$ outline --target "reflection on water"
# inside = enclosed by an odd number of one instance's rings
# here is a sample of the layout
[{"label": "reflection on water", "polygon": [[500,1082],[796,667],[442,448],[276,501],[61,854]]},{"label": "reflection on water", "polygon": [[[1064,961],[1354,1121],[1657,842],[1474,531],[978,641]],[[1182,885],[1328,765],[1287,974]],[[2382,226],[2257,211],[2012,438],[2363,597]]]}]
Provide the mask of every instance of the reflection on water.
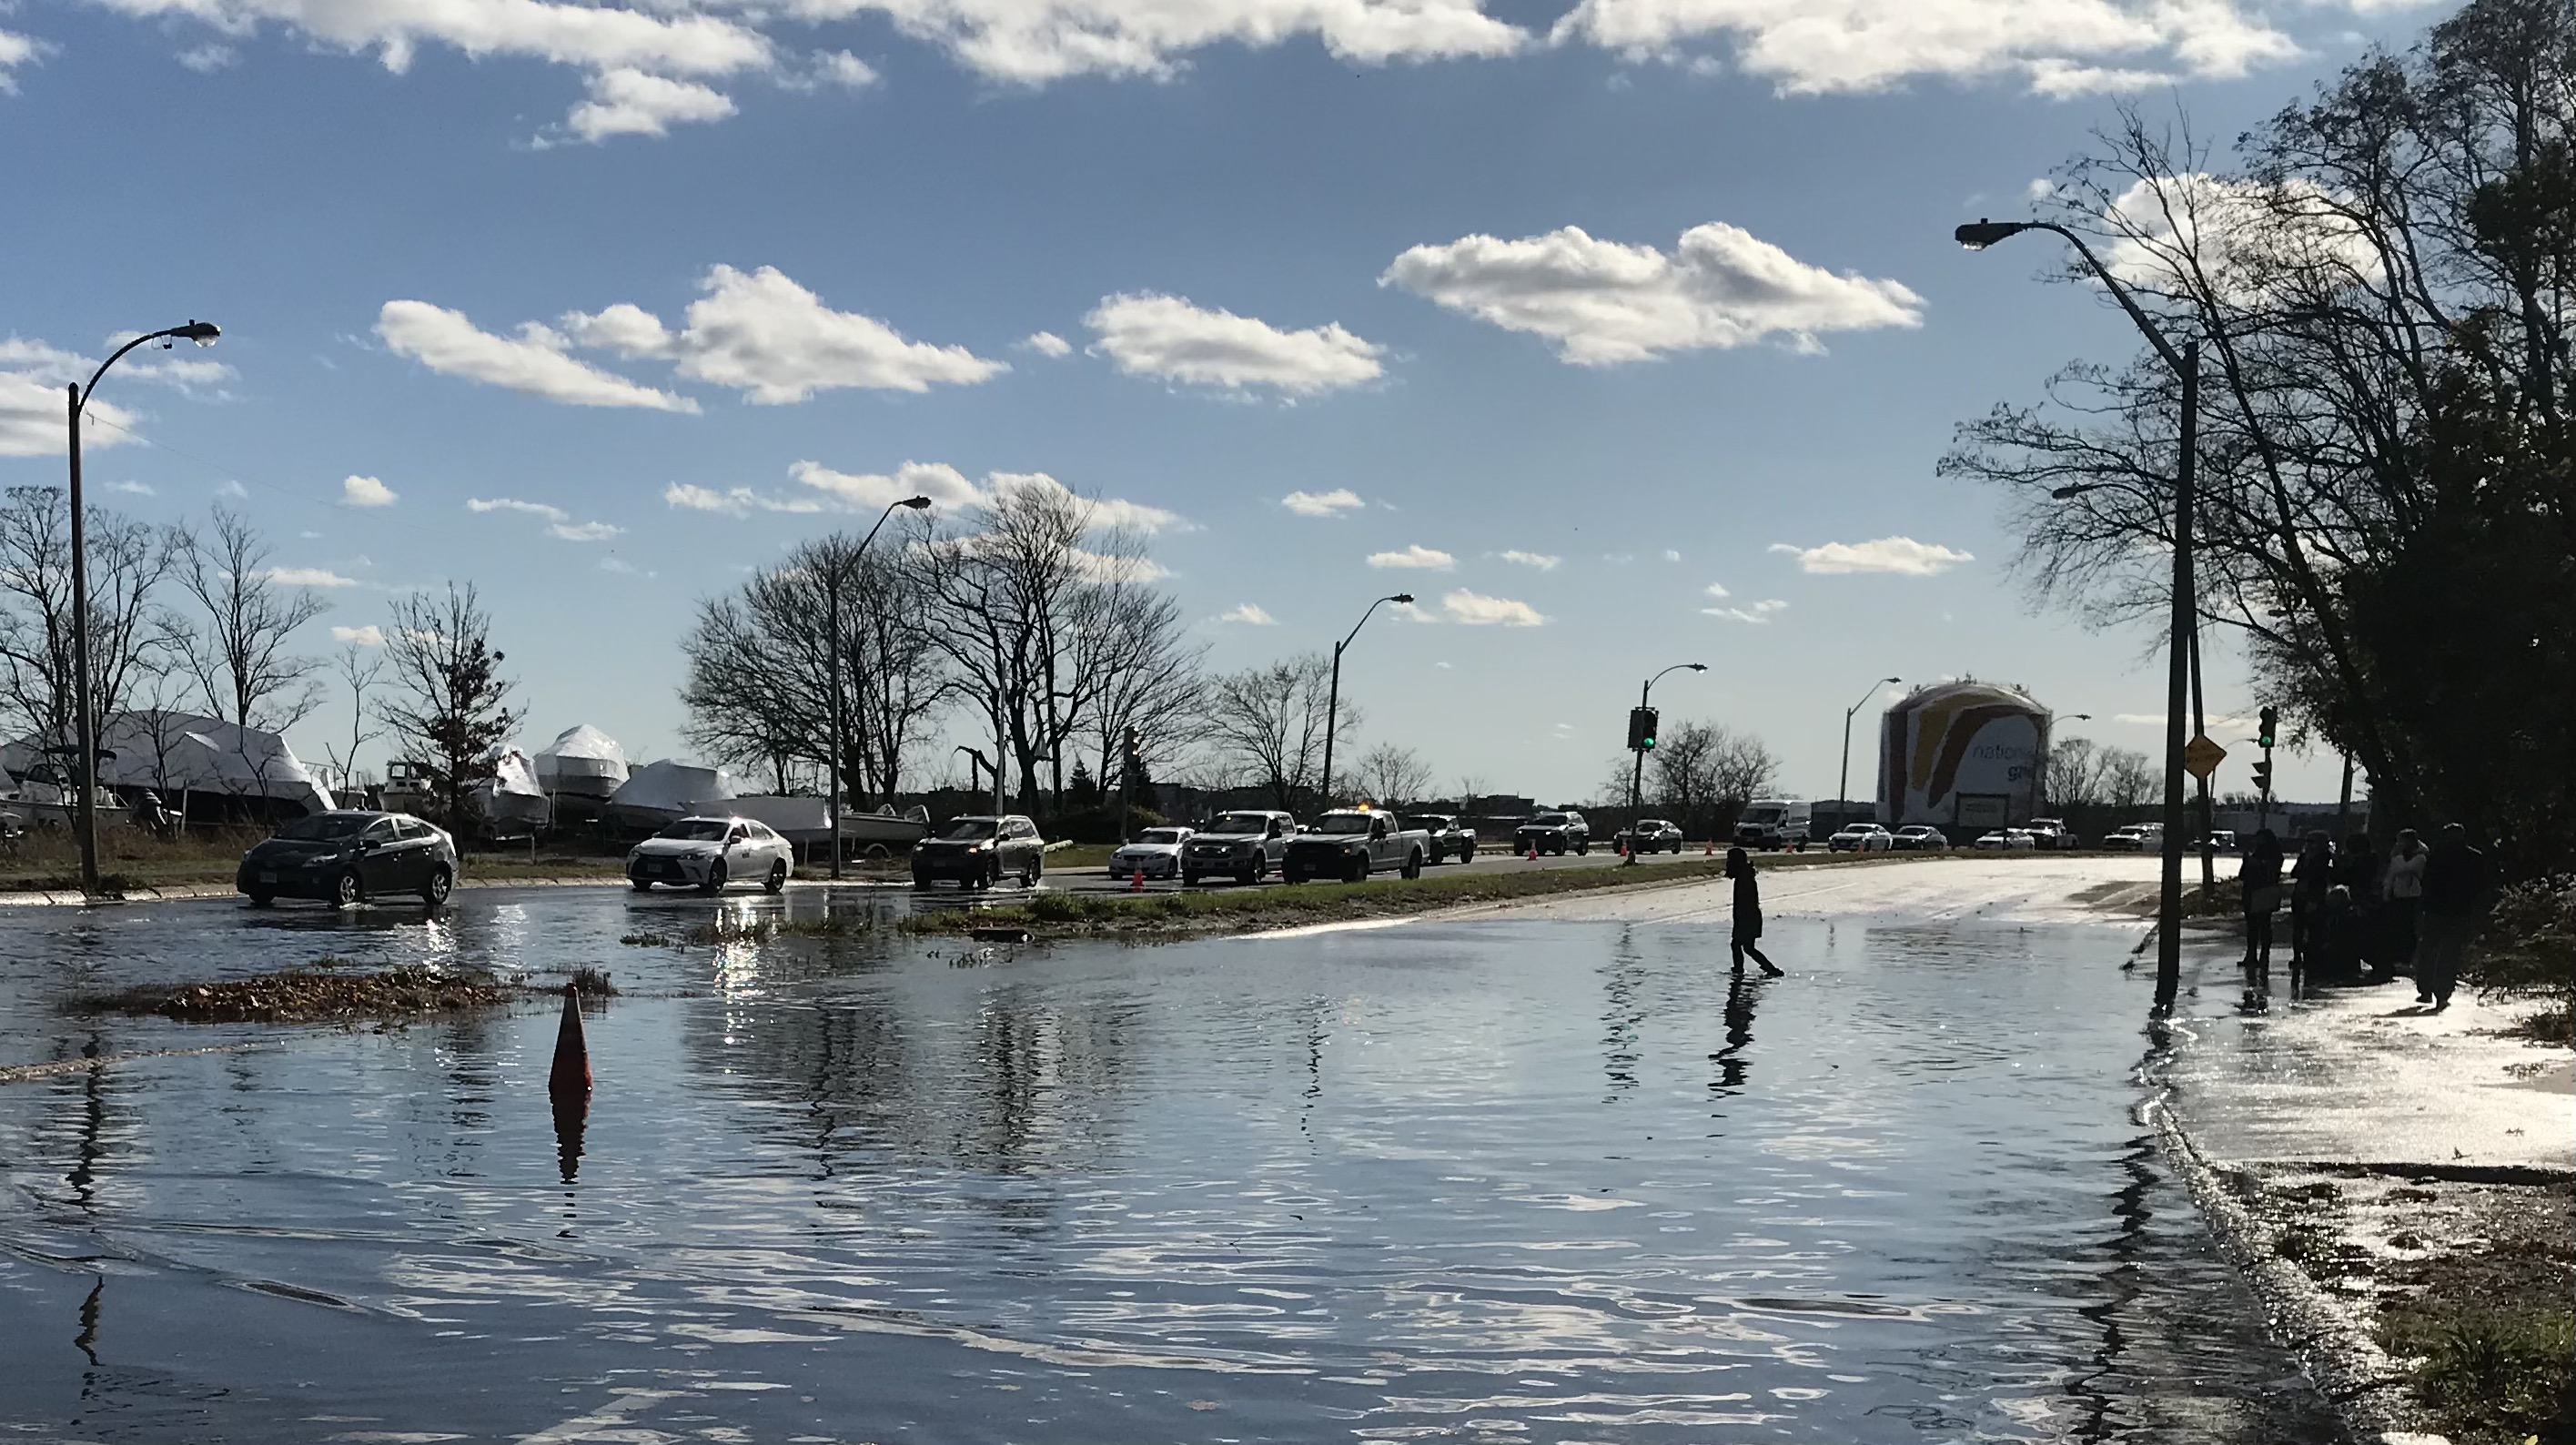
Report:
[{"label": "reflection on water", "polygon": [[48,924],[34,962],[0,960],[0,1061],[93,1057],[260,1035],[64,1017],[59,996],[193,956],[199,969],[268,967],[281,950],[616,973],[628,993],[588,1025],[598,1093],[587,1110],[547,1104],[553,1008],[375,1033],[311,1031],[283,1050],[128,1061],[0,1089],[0,1427],[79,1437],[778,1439],[1702,1440],[1755,1434],[1816,1441],[2302,1439],[2325,1428],[2131,1115],[2143,996],[2117,974],[2120,940],[2083,933],[1772,925],[1802,967],[1784,980],[1730,973],[1723,937],[1683,926],[1487,923],[1145,949],[1074,947],[960,962],[883,933],[661,948],[616,943],[734,913],[831,907],[819,892],[719,902],[535,891],[461,903],[433,923],[181,909]]}]

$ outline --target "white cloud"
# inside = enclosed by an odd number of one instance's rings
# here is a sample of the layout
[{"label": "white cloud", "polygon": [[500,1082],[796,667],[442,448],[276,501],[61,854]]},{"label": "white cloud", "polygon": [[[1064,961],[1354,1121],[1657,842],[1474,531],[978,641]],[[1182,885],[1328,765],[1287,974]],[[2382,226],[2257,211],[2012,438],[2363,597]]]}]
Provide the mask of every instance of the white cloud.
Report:
[{"label": "white cloud", "polygon": [[755,510],[788,513],[818,513],[825,510],[825,504],[819,499],[804,497],[778,497],[760,493],[749,487],[738,486],[721,491],[699,485],[674,482],[666,486],[664,497],[666,504],[674,508],[741,516]]},{"label": "white cloud", "polygon": [[[216,496],[237,499],[247,498],[248,494],[247,488],[238,480],[228,478],[213,488]],[[95,410],[94,404],[89,410]],[[84,446],[88,445],[85,439]]]},{"label": "white cloud", "polygon": [[[69,440],[64,385],[85,381],[98,366],[98,359],[35,339],[11,335],[0,338],[0,456],[37,456],[63,453]],[[174,386],[184,392],[233,377],[233,371],[222,363],[186,358],[159,359],[140,351],[119,368],[119,377]],[[84,408],[83,448],[85,452],[128,443],[138,414],[104,399],[92,399]],[[7,37],[0,34],[0,93],[6,93]],[[131,339],[130,335],[110,339],[111,347]]]},{"label": "white cloud", "polygon": [[1704,615],[1722,619],[1758,625],[1768,624],[1774,615],[1790,606],[1785,600],[1768,599],[1751,603],[1748,607],[1714,607],[1701,609]]},{"label": "white cloud", "polygon": [[1487,596],[1460,588],[1445,594],[1441,600],[1442,611],[1449,620],[1466,625],[1500,625],[1514,627],[1532,627],[1544,625],[1547,619],[1525,602]]},{"label": "white cloud", "polygon": [[1506,329],[1536,334],[1554,342],[1561,360],[1580,365],[1607,365],[1650,359],[1675,351],[1736,347],[1776,336],[1795,349],[1816,350],[1819,332],[1919,326],[1924,302],[1902,284],[1812,266],[1732,225],[1708,222],[1684,233],[1672,253],[1595,238],[1571,225],[1541,236],[1509,240],[1478,234],[1443,245],[1418,245],[1399,255],[1380,278],[1380,284],[1397,286]]},{"label": "white cloud", "polygon": [[1070,343],[1054,333],[1042,330],[1031,334],[1016,344],[1021,348],[1049,358],[1060,358],[1070,354],[1073,349]]},{"label": "white cloud", "polygon": [[[807,459],[790,466],[790,477],[809,492],[778,495],[739,486],[723,490],[676,482],[667,485],[663,498],[671,507],[741,516],[753,511],[781,513],[853,512],[872,515],[907,497],[928,496],[937,511],[954,513],[990,510],[1003,493],[1024,489],[1042,489],[1071,495],[1071,489],[1044,473],[989,473],[980,484],[950,465],[907,462],[888,474],[856,474],[841,472]],[[1125,499],[1085,497],[1093,526],[1149,533],[1195,530],[1192,523],[1173,511]]]},{"label": "white cloud", "polygon": [[1920,576],[1936,575],[1974,558],[1967,552],[1898,535],[1859,543],[1828,543],[1806,549],[1787,543],[1774,544],[1767,550],[1796,557],[1803,572],[1814,574],[1887,573]]},{"label": "white cloud", "polygon": [[2055,182],[2049,177],[2036,177],[2027,183],[2025,190],[2025,199],[2034,204],[2046,200],[2055,193]]},{"label": "white cloud", "polygon": [[1309,517],[1331,517],[1345,511],[1363,508],[1367,504],[1355,493],[1346,487],[1323,493],[1294,491],[1281,498],[1281,505],[1292,512]]},{"label": "white cloud", "polygon": [[1679,563],[1682,559],[1682,554],[1676,549],[1666,549],[1662,554],[1665,561],[1669,563]]},{"label": "white cloud", "polygon": [[1123,373],[1232,390],[1267,387],[1290,396],[1312,395],[1364,384],[1381,376],[1380,349],[1337,324],[1294,331],[1281,330],[1257,319],[1199,307],[1184,298],[1144,292],[1108,296],[1084,320],[1100,338],[1090,349],[1109,358]]},{"label": "white cloud", "polygon": [[609,523],[597,521],[574,523],[556,523],[549,526],[549,534],[561,540],[584,543],[609,540],[622,534],[624,529]]},{"label": "white cloud", "polygon": [[2227,0],[1746,0],[1583,0],[1554,27],[1553,39],[1579,38],[1635,59],[1685,60],[1701,71],[1721,68],[1714,56],[1689,50],[1692,43],[1729,42],[1736,67],[1794,93],[1878,91],[1921,76],[1968,81],[2017,74],[2035,92],[2051,98],[2132,86],[2127,77],[2150,72],[2110,62],[2136,61],[2202,78],[2235,78],[2255,64],[2286,61],[2300,54],[2295,42]]},{"label": "white cloud", "polygon": [[624,575],[636,575],[639,571],[634,566],[613,555],[603,556],[597,565],[597,570]]},{"label": "white cloud", "polygon": [[15,94],[17,89],[12,73],[17,68],[37,63],[53,48],[22,34],[0,29],[0,95]]},{"label": "white cloud", "polygon": [[800,403],[820,390],[851,388],[925,392],[934,384],[976,384],[1008,370],[1007,364],[975,356],[965,348],[910,341],[876,317],[830,309],[812,292],[771,266],[747,272],[719,263],[702,277],[703,296],[690,304],[676,333],[643,308],[623,302],[596,313],[571,313],[561,318],[563,330],[575,343],[628,356],[672,360],[679,376],[739,390],[754,405]]},{"label": "white cloud", "polygon": [[1374,568],[1388,568],[1446,571],[1455,570],[1455,557],[1447,552],[1414,544],[1410,544],[1401,550],[1373,553],[1367,557],[1367,564]]},{"label": "white cloud", "polygon": [[1246,602],[1241,604],[1219,615],[1215,620],[1220,623],[1230,623],[1257,626],[1276,626],[1276,619],[1264,609],[1256,604]]},{"label": "white cloud", "polygon": [[801,65],[782,72],[775,77],[777,85],[793,91],[812,92],[830,86],[854,90],[872,87],[881,79],[877,71],[865,61],[847,51],[818,51],[811,53]]},{"label": "white cloud", "polygon": [[358,580],[321,568],[270,567],[265,574],[268,580],[283,585],[323,588],[341,588],[359,586]]},{"label": "white cloud", "polygon": [[372,476],[353,474],[344,478],[342,485],[342,500],[344,505],[362,508],[378,508],[393,505],[398,499],[398,494],[379,479]]},{"label": "white cloud", "polygon": [[381,646],[384,640],[381,628],[373,623],[361,626],[333,625],[330,630],[333,640],[344,643],[353,643],[363,646]]},{"label": "white cloud", "polygon": [[375,329],[389,349],[441,373],[524,392],[565,404],[608,407],[636,407],[694,414],[699,408],[694,400],[649,388],[571,357],[568,338],[536,322],[524,325],[515,339],[479,331],[463,313],[410,299],[385,302]]},{"label": "white cloud", "polygon": [[2375,283],[2383,274],[2377,248],[2324,191],[2303,181],[2272,187],[2194,172],[2165,180],[2161,185],[2142,180],[2131,185],[2106,209],[2105,220],[2117,237],[2104,248],[2104,264],[2131,285],[2161,288],[2177,286],[2176,260],[2196,252],[2198,268],[2216,290],[2250,303],[2279,288],[2284,273],[2297,274],[2319,263],[2333,263],[2355,280]]},{"label": "white cloud", "polygon": [[659,137],[667,134],[671,125],[710,123],[732,117],[738,108],[728,96],[702,83],[651,74],[631,68],[618,68],[592,75],[588,80],[589,99],[572,109],[563,126],[576,139],[595,144],[616,136],[637,135]]},{"label": "white cloud", "polygon": [[138,496],[157,496],[157,490],[148,484],[133,480],[121,480],[108,484],[108,490]]},{"label": "white cloud", "polygon": [[229,46],[218,43],[204,43],[179,52],[175,58],[180,65],[200,74],[212,74],[236,64],[239,58],[238,52]]},{"label": "white cloud", "polygon": [[503,511],[532,515],[551,522],[561,523],[569,521],[569,514],[561,508],[546,504],[503,497],[499,498],[469,498],[464,505],[470,512],[478,514]]},{"label": "white cloud", "polygon": [[1712,582],[1705,588],[1705,592],[1709,597],[1717,599],[1724,599],[1731,596],[1730,590],[1720,583]]},{"label": "white cloud", "polygon": [[1554,571],[1561,563],[1562,557],[1515,549],[1496,554],[1500,560],[1544,571]]}]

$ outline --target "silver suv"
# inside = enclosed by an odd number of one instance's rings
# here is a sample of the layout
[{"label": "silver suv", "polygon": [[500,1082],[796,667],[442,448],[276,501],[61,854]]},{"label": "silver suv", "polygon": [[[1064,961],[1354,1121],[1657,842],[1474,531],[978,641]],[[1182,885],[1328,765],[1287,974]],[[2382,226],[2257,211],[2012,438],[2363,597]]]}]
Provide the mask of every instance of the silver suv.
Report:
[{"label": "silver suv", "polygon": [[1195,885],[1211,874],[1230,874],[1238,883],[1249,884],[1261,881],[1281,866],[1289,838],[1297,831],[1294,816],[1284,811],[1247,810],[1222,813],[1189,838],[1181,849],[1180,868],[1183,884]]}]

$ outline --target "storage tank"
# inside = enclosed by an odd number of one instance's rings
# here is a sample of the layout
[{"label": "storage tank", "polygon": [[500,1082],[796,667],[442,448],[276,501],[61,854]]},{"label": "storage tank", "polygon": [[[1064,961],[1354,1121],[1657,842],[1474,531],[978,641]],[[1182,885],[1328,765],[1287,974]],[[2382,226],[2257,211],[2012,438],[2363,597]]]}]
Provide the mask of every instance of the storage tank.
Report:
[{"label": "storage tank", "polygon": [[1881,821],[1891,827],[1926,824],[1965,832],[2026,824],[2040,809],[2042,773],[2049,743],[2051,713],[2018,687],[1964,680],[1919,689],[1887,708],[1882,721],[1878,810]]}]

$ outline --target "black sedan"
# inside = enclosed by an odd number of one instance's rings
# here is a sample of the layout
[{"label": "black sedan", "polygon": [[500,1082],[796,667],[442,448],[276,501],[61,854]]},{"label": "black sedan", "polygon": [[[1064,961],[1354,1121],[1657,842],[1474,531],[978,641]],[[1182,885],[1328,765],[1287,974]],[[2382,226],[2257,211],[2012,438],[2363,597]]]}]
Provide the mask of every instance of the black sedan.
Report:
[{"label": "black sedan", "polygon": [[412,893],[434,907],[446,901],[458,875],[458,853],[448,833],[410,815],[357,810],[332,810],[302,817],[246,852],[238,869],[237,888],[255,906],[267,906],[280,897],[316,899],[342,906]]},{"label": "black sedan", "polygon": [[1667,851],[1679,854],[1685,847],[1683,829],[1668,820],[1649,818],[1640,820],[1630,827],[1621,829],[1614,838],[1623,851],[1633,854]]},{"label": "black sedan", "polygon": [[980,889],[997,884],[1006,876],[1016,877],[1024,886],[1035,887],[1043,873],[1045,844],[1034,821],[1022,815],[984,815],[953,818],[937,835],[915,844],[911,856],[911,872],[915,888],[925,888],[940,878],[953,879],[965,888]]}]

